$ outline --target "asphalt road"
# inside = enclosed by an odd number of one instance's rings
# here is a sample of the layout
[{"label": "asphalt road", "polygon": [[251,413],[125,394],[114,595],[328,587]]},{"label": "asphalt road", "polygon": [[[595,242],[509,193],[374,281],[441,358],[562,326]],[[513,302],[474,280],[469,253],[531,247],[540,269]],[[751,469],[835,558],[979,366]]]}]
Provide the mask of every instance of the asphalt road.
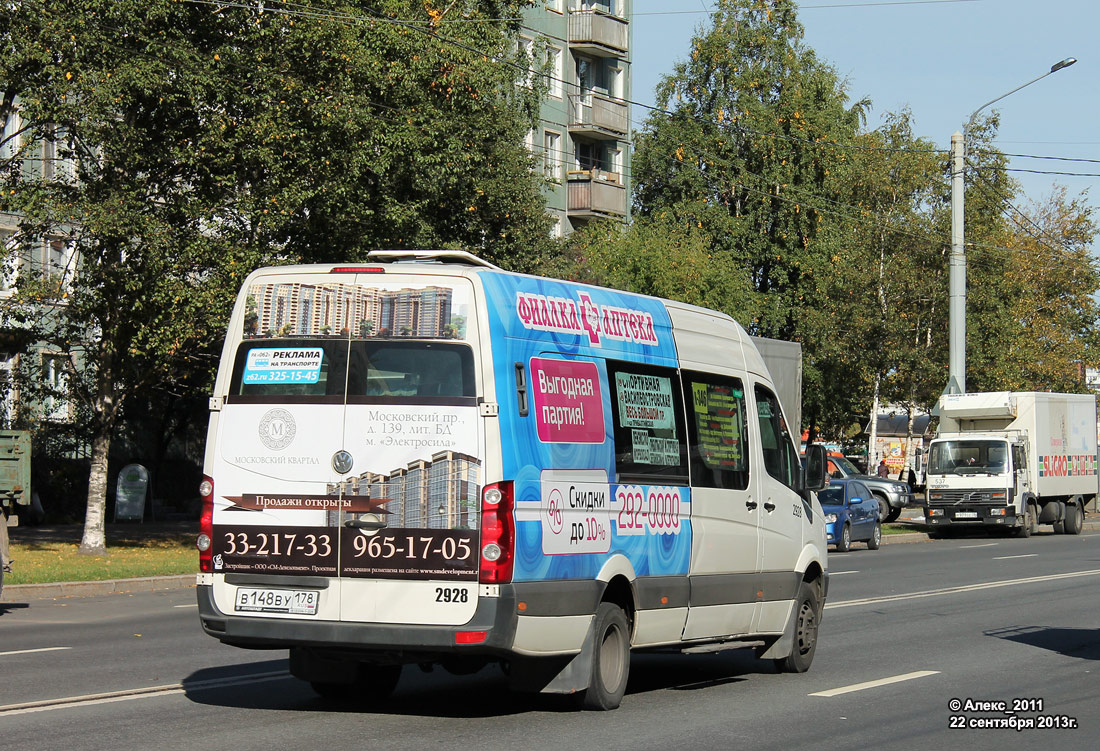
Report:
[{"label": "asphalt road", "polygon": [[[1100,591],[1100,533],[1090,530],[1078,538],[1043,534],[1027,540],[983,537],[856,550],[830,556],[832,582],[815,663],[807,675],[782,675],[743,652],[688,656],[636,655],[622,708],[610,713],[576,713],[564,698],[509,694],[496,667],[465,678],[407,668],[393,699],[371,707],[334,706],[286,674],[286,652],[252,652],[226,647],[200,632],[192,590],[0,603],[0,746],[25,751],[40,749],[305,749],[513,749],[533,746],[584,749],[802,748],[806,747],[911,749],[915,748],[1022,749],[1048,745],[1062,749],[1096,749],[1100,718],[1100,627],[1096,624]],[[1013,718],[1049,724],[1077,724],[1069,729],[951,728],[992,719],[1009,725]],[[965,701],[1024,702],[1016,714],[967,708]],[[958,712],[950,709],[953,698],[965,704]]]}]

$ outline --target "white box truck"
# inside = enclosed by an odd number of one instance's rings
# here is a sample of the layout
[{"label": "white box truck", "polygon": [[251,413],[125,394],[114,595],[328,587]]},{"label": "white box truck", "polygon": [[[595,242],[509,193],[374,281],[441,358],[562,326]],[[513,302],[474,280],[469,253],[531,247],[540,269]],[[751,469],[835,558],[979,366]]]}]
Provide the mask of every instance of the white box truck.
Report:
[{"label": "white box truck", "polygon": [[1080,534],[1087,504],[1095,499],[1098,493],[1096,396],[1092,395],[1038,392],[992,392],[942,395],[939,404],[940,429],[928,449],[926,519],[936,537],[949,528],[975,527],[1011,529],[1019,536],[1029,537],[1039,524],[1052,524],[1056,533]]}]

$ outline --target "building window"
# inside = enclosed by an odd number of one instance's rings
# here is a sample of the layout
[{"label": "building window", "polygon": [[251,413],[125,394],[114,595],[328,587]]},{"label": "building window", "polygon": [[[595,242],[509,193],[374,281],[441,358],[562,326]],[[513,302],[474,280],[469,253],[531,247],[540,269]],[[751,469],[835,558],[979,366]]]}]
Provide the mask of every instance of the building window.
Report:
[{"label": "building window", "polygon": [[545,7],[549,10],[554,12],[561,13],[562,11],[562,0],[545,0]]},{"label": "building window", "polygon": [[14,382],[12,374],[17,365],[17,356],[9,352],[0,352],[0,419],[5,428],[10,428],[14,417],[14,407],[16,399]]},{"label": "building window", "polygon": [[63,240],[55,238],[46,238],[41,245],[41,274],[43,278],[56,280],[61,284],[63,289],[71,289],[71,284],[75,274],[75,253],[74,248]]},{"label": "building window", "polygon": [[533,87],[534,83],[534,77],[536,73],[535,66],[535,43],[533,39],[526,37],[520,37],[518,43],[521,61],[522,65],[526,66],[527,72],[523,80],[523,85],[529,88]]},{"label": "building window", "polygon": [[595,10],[602,11],[609,14],[614,14],[615,6],[614,0],[574,0],[576,4],[574,7],[579,10],[588,11]]},{"label": "building window", "polygon": [[549,96],[559,99],[563,98],[563,79],[564,77],[563,52],[561,48],[550,46],[547,50],[547,56],[550,79],[548,83],[549,87]]},{"label": "building window", "polygon": [[42,380],[47,392],[43,401],[44,417],[47,420],[62,422],[68,421],[70,417],[70,410],[67,396],[68,392],[68,376],[66,370],[67,359],[63,355],[47,353],[42,353]]},{"label": "building window", "polygon": [[0,250],[2,261],[0,268],[0,294],[7,296],[15,291],[15,284],[19,267],[18,246],[13,232],[0,230]]},{"label": "building window", "polygon": [[21,126],[21,120],[17,113],[12,112],[7,115],[4,121],[2,130],[0,130],[0,164],[13,159],[18,152],[20,143],[19,130]]},{"label": "building window", "polygon": [[549,130],[544,132],[544,147],[545,153],[544,158],[545,174],[548,179],[555,182],[561,182],[562,176],[562,164],[564,155],[561,149],[561,143],[562,139],[560,134]]}]

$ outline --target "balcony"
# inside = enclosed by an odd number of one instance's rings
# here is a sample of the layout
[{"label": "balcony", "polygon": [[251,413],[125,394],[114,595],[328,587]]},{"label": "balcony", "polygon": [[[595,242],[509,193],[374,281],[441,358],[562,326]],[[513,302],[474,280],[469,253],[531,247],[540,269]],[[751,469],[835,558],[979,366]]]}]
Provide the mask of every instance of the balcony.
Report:
[{"label": "balcony", "polygon": [[583,133],[595,138],[617,140],[624,138],[628,131],[628,109],[626,105],[605,96],[589,92],[590,93],[570,95],[570,116],[569,129],[571,133]]},{"label": "balcony", "polygon": [[618,217],[625,217],[627,212],[626,191],[619,174],[600,170],[586,170],[582,171],[570,171],[567,176],[568,188],[568,215],[572,218]]},{"label": "balcony", "polygon": [[571,49],[581,49],[593,55],[601,57],[621,57],[628,51],[628,24],[625,20],[598,10],[571,10],[569,14],[568,41]]}]

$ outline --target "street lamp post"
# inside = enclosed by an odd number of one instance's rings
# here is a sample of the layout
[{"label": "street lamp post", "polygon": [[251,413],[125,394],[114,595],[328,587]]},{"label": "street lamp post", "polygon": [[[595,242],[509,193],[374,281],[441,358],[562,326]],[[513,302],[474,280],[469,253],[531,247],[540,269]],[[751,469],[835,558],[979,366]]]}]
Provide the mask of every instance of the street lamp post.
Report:
[{"label": "street lamp post", "polygon": [[951,221],[952,246],[949,268],[949,380],[945,393],[966,393],[966,274],[964,208],[964,175],[966,138],[975,118],[983,109],[1028,86],[1076,62],[1076,58],[1067,58],[1051,66],[1049,71],[985,103],[972,112],[966,122],[962,133],[956,131],[951,138],[952,152]]}]

